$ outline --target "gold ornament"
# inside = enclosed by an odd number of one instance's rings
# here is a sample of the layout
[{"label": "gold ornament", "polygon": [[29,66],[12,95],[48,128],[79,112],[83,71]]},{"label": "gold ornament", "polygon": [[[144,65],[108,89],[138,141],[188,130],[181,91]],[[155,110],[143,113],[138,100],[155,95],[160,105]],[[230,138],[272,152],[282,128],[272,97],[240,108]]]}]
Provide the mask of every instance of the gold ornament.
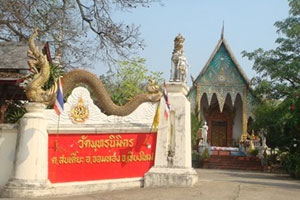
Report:
[{"label": "gold ornament", "polygon": [[[32,70],[34,75],[32,77],[33,77],[29,82],[26,88],[25,93],[27,97],[27,99],[31,102],[35,102],[42,103],[48,105],[53,105],[55,101],[56,96],[57,86],[56,82],[52,85],[50,89],[44,90],[43,87],[45,83],[49,80],[50,74],[50,66],[46,55],[44,55],[40,49],[35,45],[34,41],[38,34],[38,30],[35,28],[34,32],[29,38],[28,43],[29,47],[28,52],[29,59],[28,64]],[[28,78],[32,76],[30,76],[26,77]]]},{"label": "gold ornament", "polygon": [[89,116],[89,112],[88,108],[84,105],[82,97],[81,96],[76,106],[73,107],[70,112],[70,116],[71,118],[74,123],[83,123],[87,120]]}]

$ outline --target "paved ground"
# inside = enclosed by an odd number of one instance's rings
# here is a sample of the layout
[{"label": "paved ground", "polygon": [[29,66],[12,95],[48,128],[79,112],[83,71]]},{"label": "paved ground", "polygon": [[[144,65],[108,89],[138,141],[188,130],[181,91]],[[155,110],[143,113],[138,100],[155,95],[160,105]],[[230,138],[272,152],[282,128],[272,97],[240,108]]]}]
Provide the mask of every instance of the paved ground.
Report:
[{"label": "paved ground", "polygon": [[38,200],[108,200],[220,200],[257,200],[300,200],[300,181],[294,180],[285,175],[272,174],[268,173],[250,172],[239,171],[217,170],[198,169],[199,180],[194,187],[190,188],[148,188],[134,189],[119,191],[106,192],[82,196],[67,197],[61,198],[41,198]]}]

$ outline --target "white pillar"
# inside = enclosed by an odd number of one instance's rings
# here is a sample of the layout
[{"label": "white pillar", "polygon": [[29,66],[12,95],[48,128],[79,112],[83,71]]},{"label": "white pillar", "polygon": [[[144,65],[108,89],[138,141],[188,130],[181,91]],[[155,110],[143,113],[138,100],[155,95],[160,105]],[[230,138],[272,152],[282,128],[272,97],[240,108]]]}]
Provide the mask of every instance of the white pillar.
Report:
[{"label": "white pillar", "polygon": [[3,188],[1,196],[6,197],[30,197],[39,196],[43,193],[43,189],[46,188],[48,181],[48,136],[46,128],[47,124],[47,121],[43,113],[43,112],[46,107],[44,104],[38,103],[27,103],[26,108],[27,112],[23,117],[20,122],[16,150],[13,173],[12,177],[7,184]]},{"label": "white pillar", "polygon": [[[186,95],[188,91],[186,84],[178,82],[172,82],[167,84],[167,87],[169,95],[169,102],[171,105],[171,113],[168,120],[164,117],[164,113],[165,105],[164,100],[161,100],[160,123],[158,128],[158,132],[155,157],[155,165],[146,173],[144,181],[145,187],[168,186],[192,186],[197,180],[197,174],[191,166],[191,133],[190,110],[190,102],[187,100]],[[174,116],[174,120],[172,120],[172,112]]]}]

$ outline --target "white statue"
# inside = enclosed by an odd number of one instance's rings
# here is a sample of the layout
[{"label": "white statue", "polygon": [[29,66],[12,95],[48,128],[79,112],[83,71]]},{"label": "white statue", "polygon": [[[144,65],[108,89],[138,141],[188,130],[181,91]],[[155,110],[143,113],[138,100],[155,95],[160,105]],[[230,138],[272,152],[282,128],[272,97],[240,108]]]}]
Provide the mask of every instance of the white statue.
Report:
[{"label": "white statue", "polygon": [[182,82],[186,83],[187,67],[188,65],[187,60],[184,54],[183,47],[183,43],[185,39],[183,38],[181,34],[180,34],[175,38],[174,43],[174,49],[172,54],[171,63],[172,63],[171,68],[171,74],[170,81],[181,82]]},{"label": "white statue", "polygon": [[262,145],[263,149],[268,148],[267,144],[266,143],[266,138],[263,133],[259,133],[262,141]]},{"label": "white statue", "polygon": [[177,71],[179,79],[179,81],[186,83],[187,67],[188,66],[186,58],[184,54],[180,55],[178,58]]},{"label": "white statue", "polygon": [[171,73],[170,81],[179,81],[178,74],[177,66],[178,60],[179,55],[178,52],[174,52],[176,53],[173,53],[171,60],[171,71],[170,75]]},{"label": "white statue", "polygon": [[203,145],[207,145],[207,139],[208,127],[206,121],[205,121],[203,126],[202,129],[202,136],[203,140],[202,141]]}]

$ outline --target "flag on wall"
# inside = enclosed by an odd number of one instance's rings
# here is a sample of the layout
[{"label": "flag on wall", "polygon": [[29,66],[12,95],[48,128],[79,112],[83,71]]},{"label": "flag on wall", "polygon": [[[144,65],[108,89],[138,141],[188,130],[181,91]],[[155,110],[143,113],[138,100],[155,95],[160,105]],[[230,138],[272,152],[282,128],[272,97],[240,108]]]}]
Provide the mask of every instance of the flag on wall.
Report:
[{"label": "flag on wall", "polygon": [[160,103],[158,103],[156,111],[153,122],[151,130],[152,129],[157,130],[158,128],[159,123],[159,119],[160,113],[159,115],[160,111]]},{"label": "flag on wall", "polygon": [[58,81],[58,88],[57,92],[56,99],[54,106],[54,110],[56,111],[57,115],[59,115],[63,112],[64,108],[64,104],[63,95],[62,85],[61,78],[59,78]]},{"label": "flag on wall", "polygon": [[166,107],[165,105],[164,115],[166,119],[168,119],[170,111],[170,105],[168,99],[168,94],[165,80],[163,86],[163,96],[165,101]]}]

